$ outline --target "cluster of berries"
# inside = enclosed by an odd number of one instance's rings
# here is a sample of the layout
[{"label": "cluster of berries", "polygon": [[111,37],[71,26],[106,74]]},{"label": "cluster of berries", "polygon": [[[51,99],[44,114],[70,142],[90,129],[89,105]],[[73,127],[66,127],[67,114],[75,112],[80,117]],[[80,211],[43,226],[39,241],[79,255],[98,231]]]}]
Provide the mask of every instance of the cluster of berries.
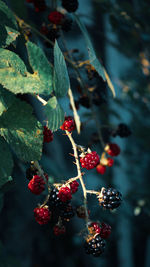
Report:
[{"label": "cluster of berries", "polygon": [[128,137],[131,135],[131,131],[127,125],[123,123],[120,123],[116,129],[111,131],[111,134],[113,137],[120,136],[121,138]]},{"label": "cluster of berries", "polygon": [[104,149],[106,151],[103,153],[101,157],[100,162],[97,166],[96,169],[98,173],[103,175],[106,171],[106,167],[112,167],[114,163],[114,159],[109,157],[106,158],[105,156],[105,152],[109,155],[109,156],[114,157],[118,156],[120,153],[120,148],[117,144],[111,143],[110,143],[106,145]]},{"label": "cluster of berries", "polygon": [[[58,222],[57,223],[54,227],[54,234],[59,235],[65,232],[65,228],[63,224],[64,221],[68,221],[75,215],[74,210],[71,204],[70,203],[71,198],[72,200],[72,195],[76,193],[78,190],[79,184],[76,180],[71,182],[68,186],[63,186],[58,189],[55,186],[51,189],[48,202],[43,207],[43,205],[38,207],[34,209],[34,216],[36,221],[41,225],[47,224],[50,220],[52,216],[52,215],[56,218]],[[31,166],[27,169],[26,174],[27,179],[30,180],[28,184],[28,188],[32,193],[36,195],[40,195],[45,189],[46,180],[48,183],[48,175],[44,174],[45,178],[39,175],[38,171],[33,164],[31,164]]]},{"label": "cluster of berries", "polygon": [[107,224],[103,223],[93,222],[94,223],[90,223],[89,227],[88,225],[89,234],[86,238],[85,245],[84,243],[85,252],[94,256],[94,257],[98,257],[104,252],[105,246],[105,239],[106,239],[110,236],[111,232],[111,226]]}]

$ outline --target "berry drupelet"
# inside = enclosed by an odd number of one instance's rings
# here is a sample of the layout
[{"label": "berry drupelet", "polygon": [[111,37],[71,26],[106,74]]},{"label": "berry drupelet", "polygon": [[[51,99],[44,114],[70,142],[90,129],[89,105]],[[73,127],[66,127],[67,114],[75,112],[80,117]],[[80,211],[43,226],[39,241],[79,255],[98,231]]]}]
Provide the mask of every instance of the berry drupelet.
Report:
[{"label": "berry drupelet", "polygon": [[65,234],[66,231],[65,226],[61,225],[63,226],[55,225],[53,229],[54,235],[58,236],[64,234]]},{"label": "berry drupelet", "polygon": [[98,257],[104,252],[105,246],[105,242],[101,237],[99,233],[98,235],[97,235],[91,239],[89,240],[87,239],[84,245],[85,251],[88,254],[90,254],[94,256],[94,257]]},{"label": "berry drupelet", "polygon": [[43,207],[38,207],[34,209],[34,215],[36,222],[40,224],[41,225],[47,224],[49,221],[51,217],[51,213],[48,208],[49,207],[45,206]]},{"label": "berry drupelet", "polygon": [[118,191],[115,189],[111,188],[105,189],[107,188],[102,188],[100,195],[98,196],[100,205],[103,207],[103,208],[112,210],[120,206],[122,199],[122,194]]},{"label": "berry drupelet", "polygon": [[69,187],[65,186],[66,187],[61,187],[58,194],[58,198],[63,202],[67,202],[67,201],[71,200],[72,196],[71,191]]},{"label": "berry drupelet", "polygon": [[61,127],[60,127],[62,130],[72,132],[75,128],[75,122],[73,117],[69,116],[67,116],[66,118],[65,116],[65,120]]},{"label": "berry drupelet", "polygon": [[103,164],[98,164],[96,168],[96,170],[98,173],[103,175],[106,171],[106,166],[102,165]]},{"label": "berry drupelet", "polygon": [[52,23],[56,25],[61,25],[64,18],[64,15],[61,13],[57,11],[55,11],[51,12],[48,16],[48,20]]},{"label": "berry drupelet", "polygon": [[108,143],[110,144],[106,145],[105,150],[109,155],[113,157],[114,156],[118,156],[120,153],[120,147],[116,144],[112,143]]},{"label": "berry drupelet", "polygon": [[34,194],[36,195],[40,195],[45,189],[45,183],[44,179],[40,176],[38,175],[34,175],[32,179],[30,181],[28,185],[29,190]]},{"label": "berry drupelet", "polygon": [[51,130],[46,126],[44,126],[43,135],[44,137],[43,142],[48,143],[53,141],[53,134]]},{"label": "berry drupelet", "polygon": [[86,155],[80,158],[80,162],[82,167],[87,169],[88,170],[95,168],[98,164],[100,160],[99,155],[98,156],[97,152],[93,151],[93,152],[85,154]]},{"label": "berry drupelet", "polygon": [[71,191],[72,194],[76,193],[78,191],[79,183],[76,181],[74,181],[70,183],[70,187]]},{"label": "berry drupelet", "polygon": [[62,6],[69,12],[75,12],[78,8],[79,5],[78,0],[62,0]]},{"label": "berry drupelet", "polygon": [[101,225],[101,229],[100,236],[104,239],[106,239],[110,236],[111,232],[111,226],[105,223],[102,223]]}]

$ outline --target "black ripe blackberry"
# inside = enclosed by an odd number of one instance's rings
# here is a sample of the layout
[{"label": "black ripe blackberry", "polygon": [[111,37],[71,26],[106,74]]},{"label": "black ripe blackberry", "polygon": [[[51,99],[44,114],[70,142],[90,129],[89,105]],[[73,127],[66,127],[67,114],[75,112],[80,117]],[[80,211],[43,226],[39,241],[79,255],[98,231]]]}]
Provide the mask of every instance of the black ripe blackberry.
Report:
[{"label": "black ripe blackberry", "polygon": [[117,134],[118,135],[123,138],[123,137],[127,137],[131,135],[131,132],[129,128],[126,124],[121,123],[118,125]]},{"label": "black ripe blackberry", "polygon": [[112,210],[120,206],[122,199],[122,194],[118,191],[116,189],[110,188],[107,189],[103,188],[101,192],[101,194],[99,198],[99,202],[101,206],[102,206],[106,209],[110,209]]},{"label": "black ripe blackberry", "polygon": [[91,239],[86,241],[84,245],[85,251],[88,254],[90,254],[94,256],[95,257],[99,257],[104,251],[105,247],[105,243],[104,239],[101,238],[99,234],[97,235]]},{"label": "black ripe blackberry", "polygon": [[69,202],[62,202],[58,196],[59,191],[58,191],[56,187],[54,187],[51,191],[48,203],[49,208],[52,212],[52,210],[60,209],[60,210],[65,207],[68,203]]},{"label": "black ripe blackberry", "polygon": [[78,8],[79,5],[78,0],[62,0],[62,6],[69,12],[75,12]]},{"label": "black ripe blackberry", "polygon": [[26,177],[29,181],[30,180],[34,177],[33,176],[37,174],[38,170],[36,169],[35,168],[32,164],[29,168],[27,168],[26,173]]},{"label": "black ripe blackberry", "polygon": [[74,217],[75,213],[73,207],[70,205],[66,205],[68,206],[64,206],[60,211],[60,217],[66,221],[68,221],[72,218]]},{"label": "black ripe blackberry", "polygon": [[72,27],[72,20],[67,18],[67,20],[66,18],[62,24],[61,29],[66,32],[70,31]]}]

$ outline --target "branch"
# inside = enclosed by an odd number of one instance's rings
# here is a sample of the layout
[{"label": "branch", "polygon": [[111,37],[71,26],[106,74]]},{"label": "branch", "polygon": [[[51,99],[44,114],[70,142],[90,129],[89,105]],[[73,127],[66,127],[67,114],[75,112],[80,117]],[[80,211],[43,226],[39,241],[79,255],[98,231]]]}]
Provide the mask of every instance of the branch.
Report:
[{"label": "branch", "polygon": [[87,204],[87,193],[86,189],[82,176],[81,168],[80,167],[79,158],[77,150],[77,147],[75,143],[73,138],[72,137],[72,133],[71,133],[67,131],[66,130],[66,135],[67,135],[72,145],[73,151],[74,151],[74,155],[76,163],[78,176],[82,187],[84,199],[84,203],[86,218],[85,217],[86,223],[87,227],[88,225],[89,219]]}]

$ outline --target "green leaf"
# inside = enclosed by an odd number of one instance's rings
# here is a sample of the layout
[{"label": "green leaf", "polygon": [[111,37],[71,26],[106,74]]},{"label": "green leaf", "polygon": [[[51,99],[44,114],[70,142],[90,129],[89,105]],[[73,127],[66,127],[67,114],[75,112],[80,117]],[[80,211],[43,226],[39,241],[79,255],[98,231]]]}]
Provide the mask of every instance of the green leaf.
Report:
[{"label": "green leaf", "polygon": [[0,0],[0,24],[1,22],[0,29],[1,34],[0,37],[0,47],[5,47],[9,45],[10,43],[14,42],[20,33],[16,30],[18,29],[15,17],[14,16],[12,11],[8,8],[4,2]]},{"label": "green leaf", "polygon": [[32,108],[30,105],[23,101],[16,99],[16,100],[13,105],[10,106],[6,112],[4,112],[0,118],[0,133],[8,143],[14,151],[19,158],[24,161],[38,160],[40,159],[42,154],[43,134],[43,130],[40,124],[32,114]]},{"label": "green leaf", "polygon": [[36,72],[32,74],[28,72],[24,63],[17,54],[14,53],[8,50],[0,48],[0,84],[2,84],[5,88],[9,90],[15,94],[19,93],[24,94],[24,93],[39,94],[44,94],[49,95],[49,89],[41,79],[40,75]]},{"label": "green leaf", "polygon": [[13,166],[13,162],[12,155],[10,151],[9,147],[5,140],[0,135],[0,152],[1,150],[0,157],[0,188],[6,183],[10,181],[11,180],[10,176],[12,172]]},{"label": "green leaf", "polygon": [[49,94],[51,93],[53,88],[52,87],[52,83],[53,69],[46,57],[42,49],[36,45],[31,42],[27,42],[27,45],[26,43],[29,59],[29,61],[34,73],[38,73],[38,75],[40,79],[47,89],[48,92],[49,90]]},{"label": "green leaf", "polygon": [[12,105],[16,98],[15,97],[13,94],[5,89],[0,85],[0,114],[1,116],[3,112],[7,110],[10,106],[11,105]]},{"label": "green leaf", "polygon": [[65,60],[63,55],[58,45],[57,41],[55,42],[54,51],[54,90],[57,97],[62,97],[66,95],[70,87],[70,83],[69,79],[68,72]]},{"label": "green leaf", "polygon": [[86,28],[77,15],[74,14],[75,19],[83,34],[85,39],[89,55],[90,64],[95,68],[98,73],[103,79],[105,81],[106,79],[105,74],[103,68],[103,67],[97,58],[96,54],[93,47],[92,43],[90,39]]},{"label": "green leaf", "polygon": [[45,112],[46,118],[48,121],[49,128],[53,131],[55,131],[60,128],[61,124],[62,125],[64,121],[64,112],[60,105],[57,101],[56,97],[55,96],[51,98],[50,99],[45,107]]}]

